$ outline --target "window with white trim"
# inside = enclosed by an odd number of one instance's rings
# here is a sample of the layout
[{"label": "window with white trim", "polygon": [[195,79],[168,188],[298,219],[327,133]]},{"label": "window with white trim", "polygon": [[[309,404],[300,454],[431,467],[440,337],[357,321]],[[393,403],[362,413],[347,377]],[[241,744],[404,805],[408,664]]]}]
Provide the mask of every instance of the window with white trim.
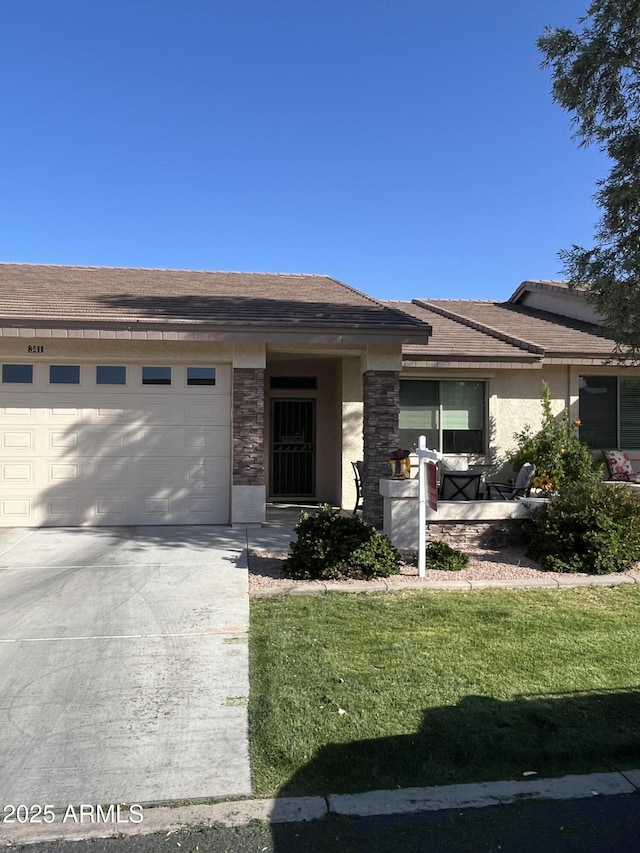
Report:
[{"label": "window with white trim", "polygon": [[171,385],[171,367],[159,366],[142,366],[142,385]]},{"label": "window with white trim", "polygon": [[615,376],[579,376],[579,416],[581,423],[579,431],[580,438],[593,448],[606,449],[640,449],[640,377],[635,378]]},{"label": "window with white trim", "polygon": [[33,364],[15,364],[11,363],[2,365],[2,383],[14,383],[31,384],[33,381]]},{"label": "window with white trim", "polygon": [[96,384],[105,385],[126,385],[126,366],[108,365],[96,365]]},{"label": "window with white trim", "polygon": [[216,371],[215,367],[187,367],[187,385],[191,386],[212,385],[216,385]]},{"label": "window with white trim", "polygon": [[49,370],[49,380],[50,384],[80,384],[80,365],[50,365]]},{"label": "window with white trim", "polygon": [[425,435],[428,447],[446,453],[485,453],[486,421],[486,385],[485,381],[400,379],[400,446],[410,450],[417,446],[419,435]]}]

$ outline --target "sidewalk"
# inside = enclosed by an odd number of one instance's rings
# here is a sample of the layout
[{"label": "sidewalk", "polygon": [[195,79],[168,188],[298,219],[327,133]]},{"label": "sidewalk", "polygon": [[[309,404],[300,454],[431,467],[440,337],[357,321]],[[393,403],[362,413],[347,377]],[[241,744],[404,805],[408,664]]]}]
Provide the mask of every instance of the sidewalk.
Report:
[{"label": "sidewalk", "polygon": [[631,771],[568,776],[552,779],[539,779],[532,777],[522,780],[368,792],[357,794],[310,797],[241,800],[193,805],[143,805],[135,810],[136,815],[142,814],[142,820],[136,823],[126,821],[122,807],[122,823],[63,822],[63,815],[57,814],[53,823],[36,825],[0,823],[0,845],[21,844],[144,835],[154,833],[172,833],[191,826],[208,827],[215,825],[238,827],[253,821],[265,821],[271,824],[282,824],[317,820],[331,816],[367,817],[410,814],[454,809],[481,808],[531,800],[567,800],[640,793],[640,769]]}]

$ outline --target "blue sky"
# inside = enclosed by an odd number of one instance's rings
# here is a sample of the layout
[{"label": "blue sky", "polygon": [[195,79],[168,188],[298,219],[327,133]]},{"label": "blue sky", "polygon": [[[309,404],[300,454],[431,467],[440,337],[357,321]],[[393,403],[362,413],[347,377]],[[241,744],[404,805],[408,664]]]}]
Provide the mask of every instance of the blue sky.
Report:
[{"label": "blue sky", "polygon": [[607,162],[596,149],[580,149],[571,139],[570,118],[551,102],[549,73],[542,71],[535,42],[546,24],[575,26],[587,0],[484,0],[459,0],[458,4],[415,0],[0,0],[0,117],[0,260],[21,262],[318,273],[332,275],[379,298],[506,298],[524,278],[560,278],[559,248],[589,243],[598,216],[592,200],[596,180],[606,174]]}]

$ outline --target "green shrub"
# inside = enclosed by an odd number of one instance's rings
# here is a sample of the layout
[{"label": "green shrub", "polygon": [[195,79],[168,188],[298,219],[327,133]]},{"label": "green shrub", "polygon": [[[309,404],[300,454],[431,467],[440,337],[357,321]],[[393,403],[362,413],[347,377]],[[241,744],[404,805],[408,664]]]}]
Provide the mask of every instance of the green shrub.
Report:
[{"label": "green shrub", "polygon": [[509,460],[514,470],[518,470],[525,462],[532,462],[536,467],[536,475],[532,485],[546,491],[561,491],[566,483],[602,479],[600,468],[595,464],[588,446],[578,438],[577,432],[580,425],[579,418],[571,422],[566,408],[559,418],[555,418],[551,411],[550,391],[547,383],[543,381],[541,402],[542,408],[542,426],[535,434],[527,424],[521,432],[515,434],[516,448],[509,456]]},{"label": "green shrub", "polygon": [[544,507],[533,514],[530,525],[530,536],[527,552],[546,569],[561,572],[584,572],[592,574],[604,574],[629,570],[640,558],[640,502],[628,487],[609,485],[601,481],[566,484],[564,490]]},{"label": "green shrub", "polygon": [[284,569],[288,576],[298,579],[337,579],[344,578],[366,579],[398,573],[401,561],[400,556],[388,538],[357,516],[344,516],[326,504],[314,515],[303,512],[295,528],[298,540],[291,543]]},{"label": "green shrub", "polygon": [[469,562],[469,557],[461,551],[451,547],[448,543],[438,540],[433,540],[428,543],[426,549],[426,568],[446,571],[458,571],[467,567]]},{"label": "green shrub", "polygon": [[356,578],[363,580],[395,574],[399,571],[401,558],[387,537],[355,515],[346,516],[324,504],[314,516],[303,511],[295,528],[298,539],[289,546],[289,555],[284,564],[284,570],[291,578],[327,580],[342,578]]}]

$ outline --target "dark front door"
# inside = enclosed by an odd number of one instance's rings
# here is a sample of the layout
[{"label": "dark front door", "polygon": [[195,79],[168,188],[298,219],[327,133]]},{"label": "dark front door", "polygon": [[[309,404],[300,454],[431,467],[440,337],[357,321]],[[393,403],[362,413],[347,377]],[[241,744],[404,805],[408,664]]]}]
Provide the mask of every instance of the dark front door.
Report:
[{"label": "dark front door", "polygon": [[273,399],[271,406],[271,491],[272,497],[313,497],[315,493],[315,399]]}]

